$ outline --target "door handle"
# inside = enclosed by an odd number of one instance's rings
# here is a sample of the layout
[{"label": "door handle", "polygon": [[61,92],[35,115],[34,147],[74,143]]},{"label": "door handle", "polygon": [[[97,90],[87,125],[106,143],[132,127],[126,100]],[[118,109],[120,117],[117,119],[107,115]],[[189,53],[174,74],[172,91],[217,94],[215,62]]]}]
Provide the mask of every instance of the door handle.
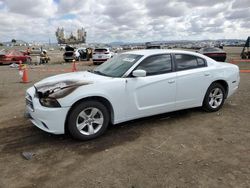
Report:
[{"label": "door handle", "polygon": [[175,83],[175,80],[169,80],[168,83],[170,84]]},{"label": "door handle", "polygon": [[210,73],[206,72],[208,73],[204,73],[204,76],[210,76]]}]

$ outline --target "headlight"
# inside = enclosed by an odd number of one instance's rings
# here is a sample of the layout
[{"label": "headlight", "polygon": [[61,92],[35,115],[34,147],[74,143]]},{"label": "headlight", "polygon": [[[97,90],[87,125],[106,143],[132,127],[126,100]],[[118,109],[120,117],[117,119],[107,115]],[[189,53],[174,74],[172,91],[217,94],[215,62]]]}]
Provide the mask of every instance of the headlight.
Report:
[{"label": "headlight", "polygon": [[80,86],[90,84],[90,82],[79,81],[71,80],[67,80],[67,81],[56,83],[51,82],[39,84],[35,84],[36,93],[36,97],[39,98],[40,103],[41,105],[46,107],[57,108],[61,107],[61,106],[57,100],[58,99],[63,98],[71,93]]},{"label": "headlight", "polygon": [[57,108],[61,107],[61,106],[55,98],[52,98],[49,97],[45,98],[40,98],[39,100],[42,106],[48,107],[53,108],[51,107]]}]

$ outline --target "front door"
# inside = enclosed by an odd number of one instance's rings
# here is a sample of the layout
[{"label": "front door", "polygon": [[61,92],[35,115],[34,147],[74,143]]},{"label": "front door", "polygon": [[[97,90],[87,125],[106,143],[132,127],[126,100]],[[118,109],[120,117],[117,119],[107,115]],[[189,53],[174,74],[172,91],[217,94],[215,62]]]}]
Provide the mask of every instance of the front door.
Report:
[{"label": "front door", "polygon": [[127,78],[126,85],[126,92],[128,95],[128,102],[127,115],[128,119],[140,118],[141,117],[153,115],[166,112],[173,111],[175,108],[176,86],[176,72],[172,72],[172,62],[170,54],[163,54],[159,55],[150,56],[140,63],[136,70],[145,70],[147,73],[146,77],[131,77]]}]

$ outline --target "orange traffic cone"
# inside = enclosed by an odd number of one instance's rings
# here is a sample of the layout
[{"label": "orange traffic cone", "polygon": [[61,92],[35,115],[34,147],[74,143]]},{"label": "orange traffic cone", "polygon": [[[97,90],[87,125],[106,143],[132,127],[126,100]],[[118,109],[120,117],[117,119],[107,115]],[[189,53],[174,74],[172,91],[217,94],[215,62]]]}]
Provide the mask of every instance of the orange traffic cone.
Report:
[{"label": "orange traffic cone", "polygon": [[22,78],[22,83],[29,83],[28,78],[27,68],[25,67],[24,66]]},{"label": "orange traffic cone", "polygon": [[75,60],[73,60],[72,67],[72,72],[76,72],[77,71],[76,67]]}]

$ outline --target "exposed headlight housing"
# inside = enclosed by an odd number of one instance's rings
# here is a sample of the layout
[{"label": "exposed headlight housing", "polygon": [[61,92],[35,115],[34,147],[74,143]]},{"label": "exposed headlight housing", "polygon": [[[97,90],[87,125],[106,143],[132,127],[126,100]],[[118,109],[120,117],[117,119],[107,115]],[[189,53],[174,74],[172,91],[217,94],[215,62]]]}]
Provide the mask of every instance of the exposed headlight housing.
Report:
[{"label": "exposed headlight housing", "polygon": [[61,106],[58,101],[54,98],[46,97],[48,98],[40,98],[39,100],[41,105],[46,107],[53,108],[60,108]]},{"label": "exposed headlight housing", "polygon": [[89,82],[82,82],[70,80],[67,80],[67,81],[56,83],[50,83],[52,82],[41,84],[37,84],[35,85],[36,91],[36,95],[39,99],[41,105],[46,107],[57,108],[61,107],[61,106],[57,100],[57,99],[62,98],[70,94],[71,93],[80,86],[89,84]]}]

